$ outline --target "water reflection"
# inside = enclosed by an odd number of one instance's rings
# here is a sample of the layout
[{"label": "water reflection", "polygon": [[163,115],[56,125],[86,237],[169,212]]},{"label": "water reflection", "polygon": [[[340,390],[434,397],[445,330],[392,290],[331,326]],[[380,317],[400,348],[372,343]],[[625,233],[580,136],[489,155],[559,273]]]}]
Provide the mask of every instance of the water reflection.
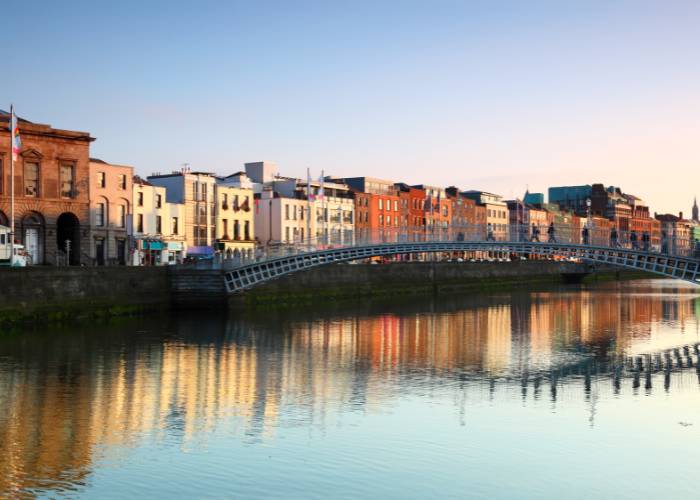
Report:
[{"label": "water reflection", "polygon": [[147,443],[160,443],[182,453],[201,446],[222,428],[241,443],[272,443],[290,428],[324,429],[345,414],[370,415],[389,411],[398,400],[415,397],[452,402],[462,420],[470,404],[494,403],[517,396],[523,402],[544,400],[555,410],[580,399],[589,403],[590,425],[594,425],[597,400],[687,388],[697,391],[700,299],[693,289],[665,281],[619,285],[419,300],[406,303],[372,304],[343,309],[226,319],[210,315],[144,320],[51,332],[29,332],[0,341],[0,493],[78,492],[90,485],[90,476],[107,461],[128,463],[129,450]]}]

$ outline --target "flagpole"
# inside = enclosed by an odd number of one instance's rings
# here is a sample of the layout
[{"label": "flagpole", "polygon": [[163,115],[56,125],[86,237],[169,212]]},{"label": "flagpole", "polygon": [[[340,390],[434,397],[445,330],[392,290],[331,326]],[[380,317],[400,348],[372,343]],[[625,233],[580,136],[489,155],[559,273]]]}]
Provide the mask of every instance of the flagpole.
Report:
[{"label": "flagpole", "polygon": [[311,204],[311,180],[310,169],[311,168],[307,167],[307,215],[306,224],[307,234],[306,238],[307,246],[307,251],[311,251],[311,219],[312,215]]},{"label": "flagpole", "polygon": [[14,109],[12,104],[11,106],[10,121],[9,125],[10,131],[10,173],[11,177],[10,184],[10,229],[11,251],[11,261],[14,254],[15,230],[15,211],[14,207],[15,203],[15,189],[14,185],[15,181],[14,166],[14,157],[15,153],[14,148],[14,132],[13,128],[14,122]]}]

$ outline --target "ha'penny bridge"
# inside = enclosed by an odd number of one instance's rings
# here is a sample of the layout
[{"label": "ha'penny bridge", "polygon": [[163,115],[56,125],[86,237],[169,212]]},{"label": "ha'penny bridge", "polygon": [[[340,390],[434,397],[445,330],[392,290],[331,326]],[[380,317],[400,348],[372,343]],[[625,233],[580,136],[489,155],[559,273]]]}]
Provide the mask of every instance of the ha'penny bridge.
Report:
[{"label": "ha'penny bridge", "polygon": [[251,261],[223,262],[226,291],[230,294],[239,293],[278,278],[329,264],[399,256],[406,258],[436,254],[452,256],[503,255],[526,256],[530,258],[566,259],[630,270],[643,271],[700,285],[700,262],[697,251],[697,242],[668,236],[657,240],[633,233],[612,233],[593,230],[574,234],[562,228],[546,229],[541,234],[524,227],[511,227],[498,233],[486,230],[482,227],[440,228],[439,234],[388,232],[355,239],[351,242],[303,242],[293,245],[283,245],[263,251]]}]

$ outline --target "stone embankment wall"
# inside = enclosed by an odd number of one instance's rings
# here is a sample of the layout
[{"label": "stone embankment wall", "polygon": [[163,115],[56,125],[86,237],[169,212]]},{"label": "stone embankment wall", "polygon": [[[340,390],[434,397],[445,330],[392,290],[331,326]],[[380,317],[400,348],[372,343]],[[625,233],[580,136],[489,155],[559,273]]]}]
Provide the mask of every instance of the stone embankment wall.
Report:
[{"label": "stone embankment wall", "polygon": [[563,276],[580,277],[591,270],[586,264],[549,261],[516,261],[508,263],[398,263],[374,265],[364,264],[333,264],[293,274],[231,297],[226,296],[222,271],[167,267],[72,267],[39,267],[16,269],[0,268],[0,324],[29,319],[53,319],[128,314],[167,309],[206,308],[223,309],[230,305],[263,305],[273,307],[279,304],[355,298],[370,296],[385,296],[497,289],[561,282]]},{"label": "stone embankment wall", "polygon": [[348,298],[377,295],[439,293],[523,286],[539,283],[561,283],[563,276],[582,276],[591,271],[587,265],[580,263],[549,261],[516,261],[512,262],[477,263],[418,262],[371,265],[367,264],[332,264],[293,274],[257,287],[244,293],[230,297],[233,305],[247,305],[265,303],[293,302],[329,298]]},{"label": "stone embankment wall", "polygon": [[163,267],[144,268],[124,267],[48,267],[0,268],[0,324],[25,319],[58,319],[84,316],[136,313],[169,308],[171,301],[168,269]]}]

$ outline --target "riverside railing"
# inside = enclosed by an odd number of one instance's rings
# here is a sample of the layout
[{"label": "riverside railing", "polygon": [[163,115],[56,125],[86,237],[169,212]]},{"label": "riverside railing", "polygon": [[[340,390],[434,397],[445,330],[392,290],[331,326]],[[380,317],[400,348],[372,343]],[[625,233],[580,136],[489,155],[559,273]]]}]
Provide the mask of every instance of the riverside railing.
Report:
[{"label": "riverside railing", "polygon": [[[573,228],[565,224],[536,225],[495,224],[491,225],[460,225],[425,227],[387,227],[380,229],[356,229],[352,236],[341,237],[332,233],[309,239],[285,243],[259,245],[250,256],[226,258],[219,254],[209,261],[197,263],[197,267],[232,269],[246,265],[282,257],[323,250],[400,243],[435,242],[531,243],[575,245],[614,249],[624,249],[670,256],[700,258],[700,244],[688,234],[679,233],[623,231],[612,228],[590,227]],[[495,247],[487,251],[498,251]]]}]

